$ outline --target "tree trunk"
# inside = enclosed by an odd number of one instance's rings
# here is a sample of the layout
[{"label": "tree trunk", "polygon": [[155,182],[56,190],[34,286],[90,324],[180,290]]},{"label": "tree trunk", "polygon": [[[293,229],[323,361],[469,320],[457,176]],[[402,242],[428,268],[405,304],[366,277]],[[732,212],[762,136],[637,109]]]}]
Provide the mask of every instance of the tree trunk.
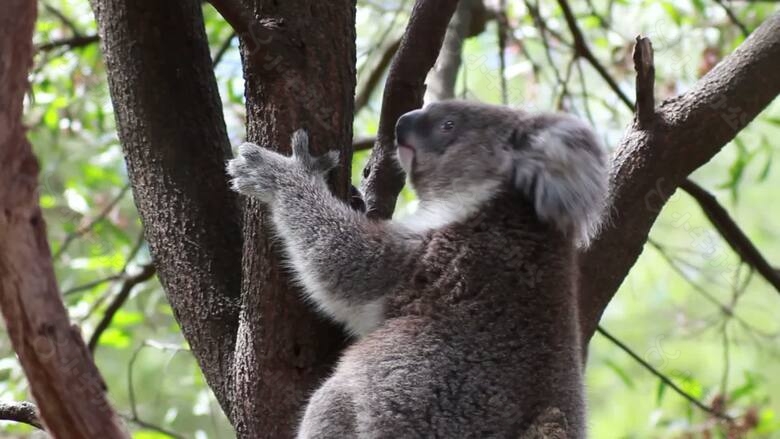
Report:
[{"label": "tree trunk", "polygon": [[41,418],[47,429],[55,438],[126,438],[120,422],[106,398],[106,387],[87,350],[78,328],[71,325],[57,286],[37,194],[38,163],[25,136],[25,129],[22,123],[22,105],[25,92],[28,88],[27,75],[32,59],[32,35],[36,14],[36,2],[25,0],[6,1],[0,20],[0,213],[0,306],[12,344],[26,375]]},{"label": "tree trunk", "polygon": [[232,368],[238,319],[242,238],[237,197],[227,186],[224,163],[230,149],[204,28],[200,2],[194,0],[178,1],[141,0],[129,2],[122,0],[94,0],[92,4],[97,17],[119,136],[124,150],[135,201],[159,276],[175,315],[209,384],[225,412],[230,415],[232,406]]},{"label": "tree trunk", "polygon": [[[346,336],[304,304],[279,268],[277,250],[269,241],[262,211],[253,202],[247,202],[243,268],[241,262],[240,205],[228,186],[223,164],[229,148],[198,1],[177,2],[93,0],[107,65],[111,95],[137,207],[168,299],[211,388],[241,437],[290,437],[307,395],[328,372]],[[231,1],[220,10],[228,19],[243,20],[244,26],[234,25],[240,36],[245,67],[249,141],[287,149],[291,132],[300,127],[308,128],[315,153],[331,148],[342,148],[341,167],[333,179],[335,193],[343,197],[348,193],[351,155],[351,132],[355,79],[355,1],[310,1],[237,7]]]},{"label": "tree trunk", "polygon": [[[341,149],[341,165],[332,180],[334,192],[344,199],[349,192],[352,124],[355,81],[355,0],[256,2],[254,7],[260,17],[273,17],[259,22],[257,28],[241,36],[248,118],[248,140],[289,154],[289,138],[294,129],[304,127],[309,131],[313,153],[319,154],[331,149]],[[245,216],[245,238],[241,314],[237,345],[242,355],[236,357],[236,404],[232,417],[244,421],[236,425],[240,437],[291,437],[309,394],[328,372],[346,338],[341,330],[317,315],[310,305],[302,301],[298,289],[290,286],[287,272],[280,269],[277,244],[269,240],[268,218],[256,202],[248,202]]]}]

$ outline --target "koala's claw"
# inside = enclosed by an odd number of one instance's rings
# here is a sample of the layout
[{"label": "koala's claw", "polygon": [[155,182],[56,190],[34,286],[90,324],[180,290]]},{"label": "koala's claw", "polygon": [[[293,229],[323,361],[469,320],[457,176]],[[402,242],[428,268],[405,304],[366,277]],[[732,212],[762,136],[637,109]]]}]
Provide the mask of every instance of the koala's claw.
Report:
[{"label": "koala's claw", "polygon": [[231,178],[231,188],[240,193],[255,197],[266,203],[271,201],[278,187],[278,177],[280,173],[284,172],[286,167],[281,161],[285,158],[274,152],[251,143],[244,143],[238,147],[238,155],[227,163],[227,171]]},{"label": "koala's claw", "polygon": [[300,162],[307,171],[325,174],[338,165],[339,155],[339,151],[330,151],[323,155],[318,157],[313,157],[310,153],[308,135],[305,130],[299,129],[294,132],[291,138],[292,154],[293,158]]}]

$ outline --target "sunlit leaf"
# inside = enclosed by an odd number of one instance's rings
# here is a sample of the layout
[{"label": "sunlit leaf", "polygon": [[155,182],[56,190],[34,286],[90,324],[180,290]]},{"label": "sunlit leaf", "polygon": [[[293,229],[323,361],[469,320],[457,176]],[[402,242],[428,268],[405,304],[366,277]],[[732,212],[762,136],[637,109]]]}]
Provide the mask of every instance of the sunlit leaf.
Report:
[{"label": "sunlit leaf", "polygon": [[134,325],[142,321],[144,317],[140,312],[121,310],[119,310],[114,316],[112,320],[112,325],[119,327],[126,327]]},{"label": "sunlit leaf", "polygon": [[117,328],[113,327],[108,327],[102,334],[100,338],[100,344],[118,349],[125,348],[130,346],[131,340],[128,334],[121,330]]},{"label": "sunlit leaf", "polygon": [[666,391],[667,385],[665,381],[659,380],[656,389],[656,406],[660,406],[664,397]]},{"label": "sunlit leaf", "polygon": [[606,360],[605,365],[613,371],[621,380],[626,386],[633,389],[635,387],[633,381],[630,376],[628,372],[627,372],[615,362],[611,360]]},{"label": "sunlit leaf", "polygon": [[139,430],[141,431],[136,431],[132,433],[132,439],[168,439],[171,437],[168,435],[160,432],[149,430]]}]

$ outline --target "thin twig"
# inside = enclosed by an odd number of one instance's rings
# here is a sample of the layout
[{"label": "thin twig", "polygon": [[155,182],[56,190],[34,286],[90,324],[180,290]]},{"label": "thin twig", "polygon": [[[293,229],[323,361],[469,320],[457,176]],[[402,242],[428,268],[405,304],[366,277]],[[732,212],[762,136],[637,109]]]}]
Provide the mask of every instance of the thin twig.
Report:
[{"label": "thin twig", "polygon": [[134,364],[142,350],[147,347],[150,347],[162,350],[169,350],[175,353],[187,350],[178,346],[169,345],[146,340],[134,350],[129,362],[127,379],[128,389],[128,396],[130,404],[131,415],[121,415],[127,420],[145,428],[156,431],[177,439],[184,437],[177,433],[159,426],[143,420],[139,417],[136,402],[133,381],[133,374]]},{"label": "thin twig", "polygon": [[539,29],[539,33],[547,62],[552,70],[556,81],[556,87],[563,82],[562,76],[553,58],[550,43],[548,37],[548,32],[552,35],[549,28],[546,24],[544,18],[542,17],[537,5],[532,5],[529,0],[525,0],[524,3],[530,14],[535,25]]},{"label": "thin twig", "polygon": [[145,429],[154,431],[165,435],[175,439],[185,439],[185,436],[160,426],[130,415],[122,414],[121,416],[129,422],[131,422]]},{"label": "thin twig", "polygon": [[71,30],[75,37],[82,37],[82,34],[73,21],[66,16],[58,9],[45,2],[44,1],[43,5],[46,10],[57,17],[63,24]]},{"label": "thin twig", "polygon": [[722,326],[723,359],[723,369],[720,386],[720,393],[725,398],[728,391],[728,378],[730,370],[730,341],[728,333],[728,326],[729,320],[724,320]]},{"label": "thin twig", "polygon": [[128,418],[137,423],[139,419],[134,388],[133,375],[134,365],[141,351],[145,348],[149,347],[157,349],[176,353],[189,350],[179,346],[161,343],[149,340],[146,340],[136,348],[130,358],[128,365],[127,381],[128,389],[128,397],[130,404],[131,414]]},{"label": "thin twig", "polygon": [[612,76],[608,73],[606,69],[597,59],[590,49],[582,32],[578,26],[575,18],[566,0],[557,0],[563,12],[564,16],[573,38],[576,52],[588,61],[617,95],[620,99],[625,104],[634,112],[634,104],[622,90]]},{"label": "thin twig", "polygon": [[596,329],[598,332],[626,353],[646,369],[681,396],[702,410],[713,416],[721,419],[730,423],[733,422],[733,418],[726,414],[719,412],[699,401],[698,399],[686,392],[678,386],[669,378],[655,368],[637,354],[626,345],[612,335],[599,325]]},{"label": "thin twig", "polygon": [[87,36],[77,36],[56,40],[36,46],[36,51],[45,52],[53,50],[61,47],[65,47],[71,49],[82,47],[95,43],[99,41],[99,35],[91,35]]},{"label": "thin twig", "polygon": [[584,72],[581,63],[578,58],[576,66],[581,85],[581,93],[583,98],[582,100],[585,111],[586,116],[589,122],[593,125],[595,125],[595,121],[592,115],[590,107],[590,97],[588,92]]},{"label": "thin twig", "polygon": [[[393,12],[393,16],[388,24],[373,44],[358,54],[358,58],[365,56],[369,56],[376,51],[382,46],[385,45],[387,37],[396,27],[396,22],[402,11],[406,11],[406,4],[409,0],[403,0]],[[364,69],[368,67],[368,59],[357,69],[357,78],[362,78]]]},{"label": "thin twig", "polygon": [[745,262],[752,267],[780,293],[780,274],[769,263],[731,217],[725,208],[721,206],[713,195],[690,179],[686,179],[680,186],[687,193],[696,200],[705,215],[737,255]]},{"label": "thin twig", "polygon": [[97,325],[92,335],[89,340],[88,345],[90,351],[94,352],[101,336],[110,325],[113,318],[129,297],[134,287],[139,284],[151,278],[156,272],[155,268],[153,264],[149,264],[142,267],[141,271],[137,274],[126,278],[118,294],[109,305],[106,310],[103,317]]},{"label": "thin twig", "polygon": [[215,54],[212,63],[212,67],[216,68],[223,58],[225,54],[231,46],[232,40],[238,35],[233,31],[223,42]]},{"label": "thin twig", "polygon": [[128,266],[133,260],[144,243],[144,235],[142,230],[130,252],[126,258],[125,263],[121,270],[118,272],[102,278],[72,288],[63,292],[63,296],[67,296],[79,292],[91,289],[102,284],[121,279],[126,277]]},{"label": "thin twig", "polygon": [[391,62],[401,43],[401,38],[394,41],[383,50],[382,55],[376,65],[371,72],[355,98],[354,111],[356,115],[368,102]]},{"label": "thin twig", "polygon": [[67,236],[53,257],[55,260],[59,258],[68,247],[75,239],[84,235],[90,231],[95,225],[106,217],[115,207],[130,188],[130,184],[125,184],[120,191],[97,215],[75,231]]},{"label": "thin twig", "polygon": [[376,137],[364,137],[362,138],[358,138],[353,141],[353,152],[371,149],[376,141]]},{"label": "thin twig", "polygon": [[123,273],[115,273],[105,277],[91,281],[81,285],[76,286],[70,289],[63,291],[63,296],[68,296],[80,292],[91,289],[100,285],[120,279],[123,277]]},{"label": "thin twig", "polygon": [[508,29],[508,19],[506,15],[506,0],[499,0],[499,8],[497,16],[497,32],[499,56],[499,75],[500,79],[501,101],[505,106],[508,102],[506,76],[506,36]]},{"label": "thin twig", "polygon": [[741,22],[732,9],[728,6],[721,0],[714,0],[726,13],[729,18],[732,22],[734,24],[739,28],[743,36],[745,37],[749,36],[750,32],[745,24]]},{"label": "thin twig", "polygon": [[[775,338],[775,334],[765,332],[754,327],[736,313],[732,305],[725,305],[722,303],[708,291],[688,276],[684,270],[678,266],[675,260],[664,251],[663,247],[652,239],[648,239],[647,243],[652,247],[656,249],[662,257],[679,276],[684,280],[699,294],[712,304],[728,319],[733,319],[739,323],[748,331],[753,332],[766,338]],[[685,261],[677,260],[681,263],[685,263]]]},{"label": "thin twig", "polygon": [[564,102],[567,96],[569,96],[569,91],[568,84],[570,80],[574,64],[577,62],[577,57],[573,56],[566,68],[565,75],[561,84],[561,89],[554,103],[554,107],[561,111],[565,110],[564,107]]}]

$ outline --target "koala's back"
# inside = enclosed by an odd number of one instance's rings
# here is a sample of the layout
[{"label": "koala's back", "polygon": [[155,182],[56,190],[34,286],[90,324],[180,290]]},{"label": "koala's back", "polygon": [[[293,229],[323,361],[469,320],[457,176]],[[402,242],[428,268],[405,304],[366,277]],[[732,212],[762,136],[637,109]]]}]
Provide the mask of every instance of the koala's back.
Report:
[{"label": "koala's back", "polygon": [[[512,196],[496,199],[490,207],[471,220],[432,233],[420,251],[418,269],[410,274],[406,287],[392,296],[387,306],[388,321],[347,350],[332,378],[312,397],[302,428],[320,432],[316,437],[357,437],[376,438],[441,437],[518,438],[543,413],[551,409],[561,410],[568,438],[584,437],[584,406],[577,325],[572,287],[573,249],[569,242],[549,227],[539,223],[531,211],[523,210]],[[332,429],[327,433],[311,426],[319,418]],[[341,425],[328,424],[334,418],[351,420]]]}]

